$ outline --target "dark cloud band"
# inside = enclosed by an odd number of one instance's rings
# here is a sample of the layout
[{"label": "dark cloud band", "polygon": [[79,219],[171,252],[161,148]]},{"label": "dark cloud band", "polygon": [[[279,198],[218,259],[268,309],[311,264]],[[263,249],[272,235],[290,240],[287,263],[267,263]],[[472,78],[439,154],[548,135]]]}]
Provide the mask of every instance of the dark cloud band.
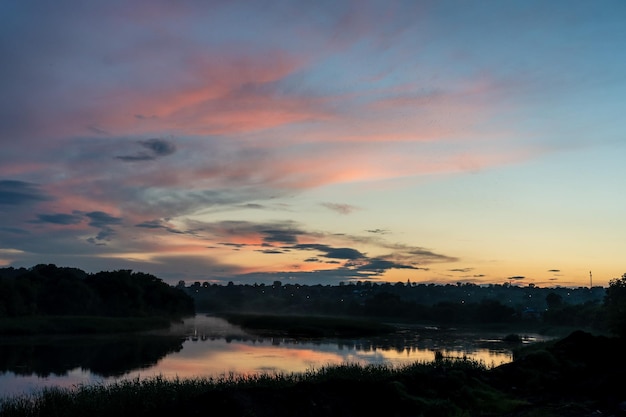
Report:
[{"label": "dark cloud band", "polygon": [[38,185],[32,183],[14,180],[0,180],[0,205],[13,205],[13,206],[36,203],[43,201],[52,200],[49,196],[39,189]]},{"label": "dark cloud band", "polygon": [[155,138],[137,142],[149,152],[139,152],[133,155],[118,156],[115,158],[126,162],[149,161],[172,154],[176,152],[176,147],[174,144],[163,139],[159,139]]}]

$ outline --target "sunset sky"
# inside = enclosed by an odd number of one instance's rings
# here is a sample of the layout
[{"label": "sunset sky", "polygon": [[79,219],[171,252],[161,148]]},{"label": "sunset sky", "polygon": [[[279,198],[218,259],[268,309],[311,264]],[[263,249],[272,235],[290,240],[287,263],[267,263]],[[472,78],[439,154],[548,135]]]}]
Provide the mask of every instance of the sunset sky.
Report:
[{"label": "sunset sky", "polygon": [[351,281],[449,283],[463,282],[550,286],[588,286],[590,270],[597,286],[626,271],[626,1],[612,1],[172,1],[168,0],[46,1],[0,1],[0,266],[29,267],[43,262],[80,268],[88,272],[122,269],[151,273],[169,282],[186,281],[328,284]]}]

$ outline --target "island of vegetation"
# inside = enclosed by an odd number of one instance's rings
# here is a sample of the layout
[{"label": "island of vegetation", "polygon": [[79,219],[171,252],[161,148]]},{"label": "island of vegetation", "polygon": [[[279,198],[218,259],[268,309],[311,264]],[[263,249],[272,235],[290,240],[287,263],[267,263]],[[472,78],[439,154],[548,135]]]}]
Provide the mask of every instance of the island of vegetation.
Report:
[{"label": "island of vegetation", "polygon": [[[318,313],[328,307],[326,314],[345,318],[361,314],[368,319],[402,320],[406,323],[427,320],[437,322],[437,312],[441,323],[468,323],[479,319],[508,326],[525,321],[547,324],[553,322],[586,329],[570,331],[566,336],[516,349],[513,362],[495,367],[463,358],[457,359],[436,355],[434,361],[396,368],[384,365],[365,366],[345,364],[294,374],[233,375],[170,380],[163,378],[124,380],[115,383],[44,389],[39,393],[0,400],[0,416],[151,416],[155,415],[278,416],[515,416],[626,416],[626,393],[623,389],[626,371],[626,279],[625,275],[611,280],[608,288],[553,289],[456,286],[427,286],[433,299],[427,303],[417,303],[419,286],[406,285],[372,286],[345,285],[329,287],[234,285],[219,286],[179,285],[177,291],[187,294],[206,311],[217,313],[250,328],[275,330],[281,326],[305,332],[298,317],[314,317],[319,327],[331,328],[342,321],[323,321]],[[3,287],[13,290],[19,280],[0,275]],[[112,274],[151,281],[143,274],[119,271]],[[268,305],[266,314],[252,319],[255,305]],[[436,298],[444,291],[463,296],[463,300]],[[124,305],[133,292],[118,292],[119,304]],[[281,321],[275,317],[278,312],[289,318]],[[497,299],[487,297],[490,291],[499,295]],[[176,308],[172,314],[192,311]],[[85,283],[96,275],[80,277]],[[147,303],[141,312],[151,311]],[[234,314],[239,309],[247,314]]]}]

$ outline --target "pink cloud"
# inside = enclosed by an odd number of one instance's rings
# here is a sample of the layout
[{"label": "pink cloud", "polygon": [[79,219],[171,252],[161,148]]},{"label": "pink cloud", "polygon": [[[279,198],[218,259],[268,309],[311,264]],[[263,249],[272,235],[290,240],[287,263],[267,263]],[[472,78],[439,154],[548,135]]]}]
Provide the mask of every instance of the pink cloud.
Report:
[{"label": "pink cloud", "polygon": [[44,163],[28,162],[21,161],[23,162],[2,161],[0,165],[0,177],[8,177],[32,174],[36,172],[40,172],[46,170],[49,166]]}]

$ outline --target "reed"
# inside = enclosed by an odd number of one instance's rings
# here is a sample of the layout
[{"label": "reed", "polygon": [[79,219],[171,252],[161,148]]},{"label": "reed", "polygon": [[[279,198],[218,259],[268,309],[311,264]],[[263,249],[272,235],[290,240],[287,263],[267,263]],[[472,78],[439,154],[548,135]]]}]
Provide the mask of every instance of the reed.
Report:
[{"label": "reed", "polygon": [[[314,393],[321,390],[338,399],[352,401],[357,390],[364,389],[385,394],[391,389],[393,395],[409,398],[413,402],[418,401],[407,393],[407,387],[412,385],[410,381],[422,380],[425,388],[433,374],[438,374],[444,365],[448,372],[456,370],[464,375],[467,371],[480,372],[487,369],[482,363],[466,360],[445,360],[445,363],[417,362],[409,366],[397,367],[386,365],[362,365],[350,363],[322,367],[301,373],[252,374],[248,375],[226,374],[215,377],[170,379],[159,376],[146,379],[128,379],[106,384],[79,385],[69,388],[46,388],[32,394],[0,399],[0,417],[62,416],[66,417],[81,416],[97,417],[102,416],[148,416],[173,414],[178,415],[189,415],[200,409],[210,410],[216,398],[241,397],[256,392],[263,392],[265,396],[279,395],[286,396],[288,392],[300,389]],[[469,395],[477,396],[473,390]],[[337,392],[337,386],[342,390]],[[492,397],[496,394],[488,393]]]}]

